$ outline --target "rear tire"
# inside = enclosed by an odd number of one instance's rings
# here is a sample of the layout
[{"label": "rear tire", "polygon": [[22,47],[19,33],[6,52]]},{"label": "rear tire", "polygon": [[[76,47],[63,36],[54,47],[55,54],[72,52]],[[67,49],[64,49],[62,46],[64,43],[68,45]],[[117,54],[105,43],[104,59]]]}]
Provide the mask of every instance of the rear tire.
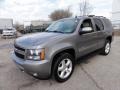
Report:
[{"label": "rear tire", "polygon": [[53,72],[53,76],[56,81],[60,82],[64,82],[68,80],[72,74],[74,70],[74,60],[73,56],[68,53],[65,53],[61,54],[57,59],[56,57],[56,61],[54,65]]},{"label": "rear tire", "polygon": [[105,44],[101,51],[101,54],[104,55],[108,55],[110,52],[111,46],[111,42],[108,40],[106,40]]}]

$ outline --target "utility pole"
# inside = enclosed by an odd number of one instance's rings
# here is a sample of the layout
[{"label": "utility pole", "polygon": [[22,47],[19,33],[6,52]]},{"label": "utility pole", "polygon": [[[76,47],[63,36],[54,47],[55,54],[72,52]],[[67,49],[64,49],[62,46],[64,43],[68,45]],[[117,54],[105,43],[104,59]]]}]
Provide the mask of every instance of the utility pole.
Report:
[{"label": "utility pole", "polygon": [[85,0],[84,3],[83,15],[83,16],[87,14],[86,12],[87,10],[87,1]]}]

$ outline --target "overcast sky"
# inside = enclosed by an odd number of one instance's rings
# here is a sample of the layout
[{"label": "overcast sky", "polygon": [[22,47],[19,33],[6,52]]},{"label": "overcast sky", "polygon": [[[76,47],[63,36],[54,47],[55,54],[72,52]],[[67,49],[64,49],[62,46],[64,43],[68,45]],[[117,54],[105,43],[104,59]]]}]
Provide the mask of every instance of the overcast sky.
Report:
[{"label": "overcast sky", "polygon": [[[13,18],[15,23],[17,21],[18,21],[22,23],[25,21],[36,20],[40,20],[40,19],[44,20],[48,20],[49,19],[48,14],[49,16],[51,12],[57,9],[65,9],[70,6],[71,8],[71,13],[72,11],[74,15],[79,15],[79,9],[78,4],[79,4],[81,0],[0,0],[0,18]],[[112,0],[89,0],[89,1],[94,8],[94,9],[92,13],[93,14],[98,15],[105,16],[109,18],[111,17],[112,7]]]}]

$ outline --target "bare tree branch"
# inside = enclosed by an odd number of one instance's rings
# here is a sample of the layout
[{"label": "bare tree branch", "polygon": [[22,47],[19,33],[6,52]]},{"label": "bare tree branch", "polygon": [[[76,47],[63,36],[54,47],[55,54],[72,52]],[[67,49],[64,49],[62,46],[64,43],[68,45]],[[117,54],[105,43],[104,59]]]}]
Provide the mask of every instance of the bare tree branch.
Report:
[{"label": "bare tree branch", "polygon": [[71,17],[72,16],[72,12],[71,14],[69,7],[67,10],[61,10],[63,9],[59,10],[55,10],[54,13],[53,11],[49,17],[54,21],[57,20],[64,18]]},{"label": "bare tree branch", "polygon": [[83,1],[79,4],[79,8],[80,14],[81,16],[88,15],[93,11],[93,7],[92,6],[88,1],[85,0]]}]

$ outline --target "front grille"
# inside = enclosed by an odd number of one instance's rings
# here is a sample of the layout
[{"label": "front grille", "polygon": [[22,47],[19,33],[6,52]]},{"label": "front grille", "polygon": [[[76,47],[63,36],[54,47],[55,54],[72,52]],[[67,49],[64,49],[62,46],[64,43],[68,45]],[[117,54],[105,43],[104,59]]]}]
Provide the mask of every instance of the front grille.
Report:
[{"label": "front grille", "polygon": [[22,51],[24,51],[26,50],[16,45],[14,45],[15,48]]},{"label": "front grille", "polygon": [[15,55],[18,57],[22,59],[24,59],[24,55],[20,54],[15,51]]},{"label": "front grille", "polygon": [[16,56],[22,59],[25,59],[25,49],[20,47],[16,45],[14,45],[14,51]]}]

